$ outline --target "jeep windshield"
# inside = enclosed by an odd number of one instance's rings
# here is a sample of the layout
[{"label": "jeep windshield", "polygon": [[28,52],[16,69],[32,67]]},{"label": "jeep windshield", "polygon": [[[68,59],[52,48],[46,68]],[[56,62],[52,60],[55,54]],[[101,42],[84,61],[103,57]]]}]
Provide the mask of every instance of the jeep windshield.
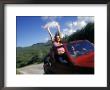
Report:
[{"label": "jeep windshield", "polygon": [[83,54],[88,54],[89,52],[94,51],[94,47],[93,44],[92,44],[88,41],[86,40],[82,40],[84,41],[78,41],[70,43],[67,44],[67,48],[70,54],[75,57],[78,56],[85,55]]}]

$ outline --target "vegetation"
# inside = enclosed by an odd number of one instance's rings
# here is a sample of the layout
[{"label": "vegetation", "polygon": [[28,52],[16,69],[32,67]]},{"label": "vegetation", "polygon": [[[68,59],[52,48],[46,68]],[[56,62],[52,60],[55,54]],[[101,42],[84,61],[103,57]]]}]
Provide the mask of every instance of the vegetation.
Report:
[{"label": "vegetation", "polygon": [[90,41],[90,42],[94,43],[94,23],[88,23],[85,27],[80,30],[79,30],[75,33],[73,33],[73,34],[69,36],[65,36],[64,39],[64,41],[68,42],[76,40],[85,40],[85,39]]},{"label": "vegetation", "polygon": [[[49,40],[47,43],[38,43],[33,45],[29,47],[17,47],[17,52],[16,63],[16,67],[18,68],[31,64],[35,63],[39,63],[43,62],[43,58],[46,56],[49,51],[51,47],[51,44]],[[79,30],[75,33],[73,33],[73,34],[69,36],[65,36],[63,39],[63,41],[68,42],[76,40],[82,40],[86,39],[93,43],[94,43],[94,23],[88,23],[85,27],[80,30]]]},{"label": "vegetation", "polygon": [[43,62],[43,59],[49,51],[49,50],[51,46],[52,45],[45,43],[47,44],[43,43],[39,43],[35,44],[29,47],[23,47],[25,48],[21,47],[17,47],[17,53],[16,62],[16,66],[17,68],[25,66],[31,64],[35,63],[39,63]]}]

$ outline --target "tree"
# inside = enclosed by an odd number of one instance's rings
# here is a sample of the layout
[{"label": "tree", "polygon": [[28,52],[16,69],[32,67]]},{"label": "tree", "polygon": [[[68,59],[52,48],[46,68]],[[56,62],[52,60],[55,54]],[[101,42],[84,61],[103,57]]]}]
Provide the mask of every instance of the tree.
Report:
[{"label": "tree", "polygon": [[68,36],[67,40],[66,41],[68,42],[76,40],[85,40],[85,39],[90,41],[90,42],[94,43],[94,23],[88,23],[85,27],[80,30],[79,30],[75,33],[71,34],[73,35]]}]

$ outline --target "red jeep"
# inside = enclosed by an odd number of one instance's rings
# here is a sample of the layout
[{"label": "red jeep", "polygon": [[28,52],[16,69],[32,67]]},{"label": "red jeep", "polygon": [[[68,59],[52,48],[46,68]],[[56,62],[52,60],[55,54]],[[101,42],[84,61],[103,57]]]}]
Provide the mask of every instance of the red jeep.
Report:
[{"label": "red jeep", "polygon": [[47,74],[94,74],[94,44],[93,44],[87,40],[76,40],[78,41],[74,41],[69,43],[63,43],[63,47],[65,48],[65,54],[67,58],[63,60],[66,62],[62,62],[55,58],[55,54],[54,50],[55,51],[53,47],[52,49],[51,47],[50,52],[44,59],[44,72]]}]

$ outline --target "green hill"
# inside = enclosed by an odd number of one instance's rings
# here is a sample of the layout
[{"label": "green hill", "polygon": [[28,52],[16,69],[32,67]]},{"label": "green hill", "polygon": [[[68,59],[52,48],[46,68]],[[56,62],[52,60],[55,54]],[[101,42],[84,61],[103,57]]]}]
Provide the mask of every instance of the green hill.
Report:
[{"label": "green hill", "polygon": [[48,52],[49,52],[51,45],[47,43],[39,43],[35,44],[31,45],[33,46],[25,47],[17,47],[16,50],[17,54],[16,57],[17,55],[16,60],[16,66],[17,68],[25,66],[31,64],[35,63],[39,63],[43,61],[43,59]]}]

